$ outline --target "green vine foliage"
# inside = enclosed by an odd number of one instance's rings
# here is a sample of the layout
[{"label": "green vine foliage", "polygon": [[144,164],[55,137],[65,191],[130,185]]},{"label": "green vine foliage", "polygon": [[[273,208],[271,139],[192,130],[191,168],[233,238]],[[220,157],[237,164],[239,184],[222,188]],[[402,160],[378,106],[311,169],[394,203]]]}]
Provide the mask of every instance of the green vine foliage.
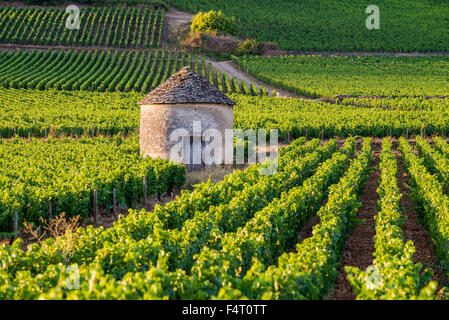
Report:
[{"label": "green vine foliage", "polygon": [[243,70],[247,71],[263,82],[295,93],[301,96],[306,96],[314,98],[323,97],[341,97],[350,96],[359,97],[368,96],[402,98],[449,96],[448,85],[448,73],[449,60],[448,56],[428,57],[399,57],[377,56],[331,56],[305,55],[295,56],[291,55],[278,57],[265,57],[255,56],[233,57],[233,61],[241,66]]},{"label": "green vine foliage", "polygon": [[132,207],[138,198],[143,195],[143,177],[149,179],[148,192],[161,194],[176,186],[180,187],[184,184],[185,170],[183,166],[158,159],[141,158],[139,154],[138,136],[133,136],[128,139],[121,139],[120,137],[106,138],[57,139],[51,138],[47,141],[32,138],[30,142],[17,138],[12,141],[0,141],[0,187],[0,232],[11,232],[13,212],[18,211],[20,220],[38,224],[41,218],[48,218],[49,203],[51,200],[54,214],[65,212],[67,216],[79,215],[86,218],[93,208],[93,191],[98,189],[98,207],[109,208],[112,204],[113,189],[115,188],[119,202],[124,201],[127,205]]},{"label": "green vine foliage", "polygon": [[[108,8],[80,8],[80,29],[70,29],[66,28],[66,21],[70,18],[70,14],[66,13],[65,8],[7,7],[0,7],[0,42],[33,45],[40,45],[84,47],[92,47],[101,46],[113,48],[161,48],[162,28],[165,18],[165,10],[161,8],[135,8],[129,7],[111,8],[109,1]],[[96,26],[103,26],[102,28]]]}]

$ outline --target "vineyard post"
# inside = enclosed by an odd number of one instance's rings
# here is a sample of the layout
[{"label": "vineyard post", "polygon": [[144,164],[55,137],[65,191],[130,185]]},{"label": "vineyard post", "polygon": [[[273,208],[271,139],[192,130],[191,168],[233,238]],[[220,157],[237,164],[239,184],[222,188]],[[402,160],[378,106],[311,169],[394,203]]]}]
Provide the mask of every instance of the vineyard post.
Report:
[{"label": "vineyard post", "polygon": [[49,207],[48,212],[49,220],[52,220],[52,202],[50,199],[49,203]]},{"label": "vineyard post", "polygon": [[290,132],[288,129],[287,134],[287,141],[289,144],[290,140]]},{"label": "vineyard post", "polygon": [[307,134],[308,136],[307,131],[307,127],[305,130],[305,139],[307,142]]},{"label": "vineyard post", "polygon": [[94,224],[97,225],[98,223],[98,210],[97,206],[98,198],[98,193],[96,188],[94,191],[93,206],[94,204],[93,212]]},{"label": "vineyard post", "polygon": [[321,140],[324,140],[324,128],[322,128],[321,136]]},{"label": "vineyard post", "polygon": [[406,135],[407,140],[409,136],[409,129],[407,126]]},{"label": "vineyard post", "polygon": [[14,241],[17,237],[18,233],[18,211],[16,210],[14,211],[13,222],[13,235],[14,233],[13,237]]},{"label": "vineyard post", "polygon": [[116,197],[116,188],[113,188],[113,214],[115,215],[117,210],[116,207],[116,202],[117,204]]},{"label": "vineyard post", "polygon": [[144,204],[148,203],[147,202],[147,178],[145,175],[143,178],[143,188],[144,198],[143,196]]}]

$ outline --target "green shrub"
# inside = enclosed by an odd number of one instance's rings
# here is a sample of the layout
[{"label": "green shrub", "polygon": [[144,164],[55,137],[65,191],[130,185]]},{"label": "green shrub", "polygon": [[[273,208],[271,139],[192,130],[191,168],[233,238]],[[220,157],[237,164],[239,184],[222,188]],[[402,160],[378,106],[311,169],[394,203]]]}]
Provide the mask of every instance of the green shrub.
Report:
[{"label": "green shrub", "polygon": [[247,39],[247,40],[240,42],[237,48],[237,53],[240,55],[258,55],[260,52],[260,47],[257,41],[252,39]]},{"label": "green shrub", "polygon": [[191,31],[194,32],[220,33],[227,33],[233,35],[237,35],[237,26],[236,22],[235,17],[228,17],[220,11],[219,12],[212,10],[208,12],[200,12],[192,18]]}]

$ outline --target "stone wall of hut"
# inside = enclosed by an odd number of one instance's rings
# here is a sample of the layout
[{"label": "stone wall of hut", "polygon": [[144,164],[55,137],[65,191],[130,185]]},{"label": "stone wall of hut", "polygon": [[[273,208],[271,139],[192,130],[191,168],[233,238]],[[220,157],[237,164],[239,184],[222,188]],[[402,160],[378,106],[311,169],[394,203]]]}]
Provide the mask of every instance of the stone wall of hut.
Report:
[{"label": "stone wall of hut", "polygon": [[[172,148],[177,142],[170,141],[170,136],[174,129],[186,129],[189,135],[193,137],[193,125],[194,121],[201,121],[201,129],[202,133],[208,129],[216,129],[220,131],[223,139],[222,144],[224,148],[225,144],[225,129],[233,129],[233,107],[221,104],[154,104],[152,105],[141,105],[140,142],[141,155],[155,158],[170,159],[170,152]],[[224,149],[223,151],[223,157],[225,157]]]}]

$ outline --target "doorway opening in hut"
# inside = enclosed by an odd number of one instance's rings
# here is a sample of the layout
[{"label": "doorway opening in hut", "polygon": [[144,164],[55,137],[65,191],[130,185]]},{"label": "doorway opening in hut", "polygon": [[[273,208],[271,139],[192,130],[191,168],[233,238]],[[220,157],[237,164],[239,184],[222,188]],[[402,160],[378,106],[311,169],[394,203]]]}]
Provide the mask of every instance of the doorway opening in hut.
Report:
[{"label": "doorway opening in hut", "polygon": [[202,136],[188,136],[190,137],[185,137],[184,141],[183,156],[183,162],[189,170],[200,170],[205,169],[206,165],[202,156],[206,145],[206,141],[202,141]]}]

